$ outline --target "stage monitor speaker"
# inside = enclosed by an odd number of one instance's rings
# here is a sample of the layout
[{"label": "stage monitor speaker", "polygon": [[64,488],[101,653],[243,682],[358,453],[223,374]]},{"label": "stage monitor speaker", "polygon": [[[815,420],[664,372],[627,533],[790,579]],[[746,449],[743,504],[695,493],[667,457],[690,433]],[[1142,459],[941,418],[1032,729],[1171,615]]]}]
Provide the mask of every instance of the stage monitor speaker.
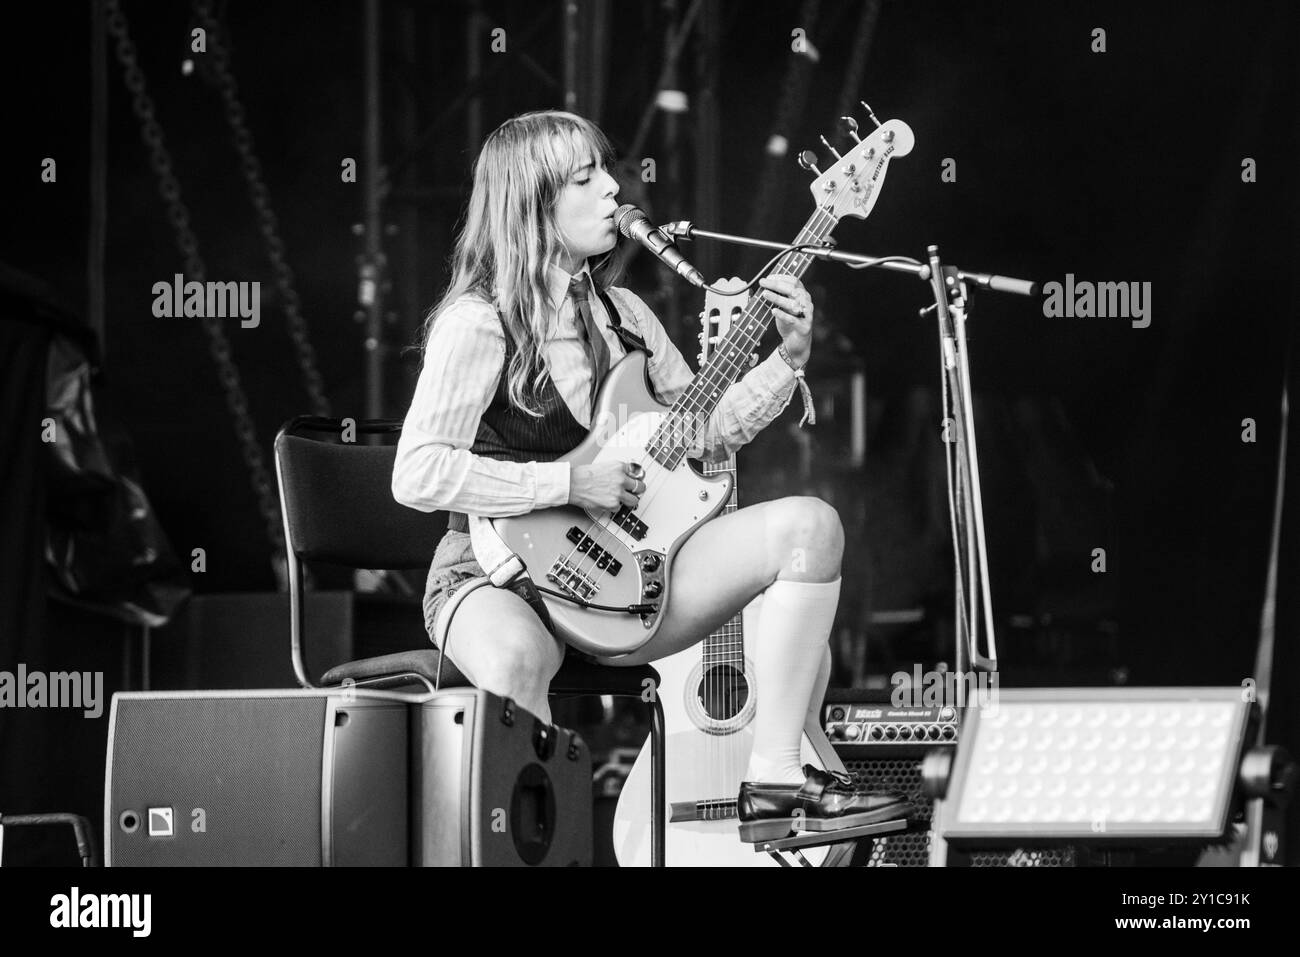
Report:
[{"label": "stage monitor speaker", "polygon": [[257,866],[404,865],[408,863],[408,705],[404,702],[324,692],[278,691],[125,693],[114,696],[111,712],[105,787],[105,863],[109,866]]},{"label": "stage monitor speaker", "polygon": [[412,779],[417,798],[413,816],[413,863],[420,866],[591,866],[593,851],[593,803],[591,754],[577,733],[547,725],[510,701],[473,688],[442,691],[416,707],[414,732],[418,747],[413,756]]},{"label": "stage monitor speaker", "polygon": [[592,792],[590,751],[576,733],[547,725],[512,702],[475,689],[446,690],[420,699],[354,691],[159,692],[115,695],[111,711],[105,791],[105,863],[110,866],[259,865],[587,866],[592,860]]}]

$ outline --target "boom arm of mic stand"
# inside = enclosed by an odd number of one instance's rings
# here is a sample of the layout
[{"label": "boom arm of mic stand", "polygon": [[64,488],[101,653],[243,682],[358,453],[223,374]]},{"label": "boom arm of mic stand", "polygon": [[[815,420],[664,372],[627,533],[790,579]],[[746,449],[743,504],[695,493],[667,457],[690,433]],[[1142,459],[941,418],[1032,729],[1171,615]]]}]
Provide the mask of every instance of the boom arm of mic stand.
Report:
[{"label": "boom arm of mic stand", "polygon": [[[860,268],[869,267],[909,273],[926,282],[931,279],[931,266],[913,260],[896,257],[876,257],[828,249],[804,249],[801,254]],[[705,239],[765,249],[780,250],[787,248],[787,244],[703,229],[695,226],[692,221],[682,220],[661,225],[658,230],[678,240]],[[959,279],[985,289],[1026,296],[1038,296],[1040,287],[1037,282],[992,274],[958,270]]]},{"label": "boom arm of mic stand", "polygon": [[[969,282],[981,288],[1029,296],[1038,295],[1038,283],[990,274],[966,272],[940,263],[937,245],[927,249],[930,263],[924,264],[906,257],[868,257],[827,248],[802,250],[803,254],[860,267],[876,267],[911,273],[930,283],[934,294],[945,354],[945,375],[951,375],[962,428],[961,442],[966,451],[967,485],[970,502],[969,526],[973,526],[974,542],[968,542],[968,568],[973,568],[975,580],[972,584],[977,591],[972,595],[984,612],[969,623],[968,649],[957,648],[959,664],[966,650],[975,666],[990,672],[998,670],[982,504],[965,333],[965,308],[962,299],[962,283]],[[675,239],[689,240],[700,238],[775,250],[788,249],[786,244],[700,229],[689,221],[677,221],[658,228]],[[989,654],[981,655],[977,638],[979,617],[983,617]],[[950,305],[945,285],[951,285],[958,301]],[[960,573],[961,555],[956,553],[955,558]],[[960,508],[954,493],[953,505]]]}]

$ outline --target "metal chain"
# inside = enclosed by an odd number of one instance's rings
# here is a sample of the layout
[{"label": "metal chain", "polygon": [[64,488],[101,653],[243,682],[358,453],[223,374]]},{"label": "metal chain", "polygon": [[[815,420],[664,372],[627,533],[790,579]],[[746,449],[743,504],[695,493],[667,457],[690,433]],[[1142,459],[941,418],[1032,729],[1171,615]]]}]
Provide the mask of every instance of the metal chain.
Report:
[{"label": "metal chain", "polygon": [[286,320],[305,388],[315,415],[330,417],[330,408],[307,325],[300,311],[300,300],[294,285],[294,275],[285,258],[284,245],[278,231],[278,220],[270,204],[269,192],[263,180],[261,164],[254,152],[252,137],[245,120],[245,110],[238,98],[238,88],[230,69],[229,53],[223,40],[221,26],[212,12],[209,0],[194,0],[193,7],[199,22],[205,31],[208,61],[215,70],[217,84],[240,163],[273,269],[277,287],[284,306]]},{"label": "metal chain", "polygon": [[[150,163],[158,177],[159,191],[167,207],[167,214],[175,232],[176,243],[184,261],[185,274],[190,280],[206,282],[206,266],[198,251],[198,243],[190,223],[190,214],[180,195],[180,185],[173,171],[171,157],[155,112],[119,0],[105,0],[108,30],[116,40],[116,54],[123,67],[125,84],[132,97],[132,107],[141,124],[141,136],[149,152]],[[278,498],[265,464],[238,371],[232,359],[229,342],[219,319],[209,316],[201,320],[250,479],[273,551],[273,563],[282,559],[286,547]]]}]

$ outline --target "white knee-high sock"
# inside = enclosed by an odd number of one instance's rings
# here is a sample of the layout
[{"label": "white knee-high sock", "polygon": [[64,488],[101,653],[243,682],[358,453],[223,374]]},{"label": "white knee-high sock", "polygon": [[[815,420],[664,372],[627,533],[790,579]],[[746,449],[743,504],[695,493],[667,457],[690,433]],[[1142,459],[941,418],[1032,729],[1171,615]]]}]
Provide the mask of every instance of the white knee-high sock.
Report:
[{"label": "white knee-high sock", "polygon": [[821,662],[810,697],[807,715],[805,720],[820,726],[823,723],[821,709],[830,681],[833,664],[830,647],[828,643],[824,648]]},{"label": "white knee-high sock", "polygon": [[755,652],[755,675],[758,699],[754,725],[754,745],[745,780],[796,783],[804,780],[799,757],[802,734],[814,692],[824,687],[823,666],[841,587],[840,577],[830,582],[801,582],[777,580],[764,591]]}]

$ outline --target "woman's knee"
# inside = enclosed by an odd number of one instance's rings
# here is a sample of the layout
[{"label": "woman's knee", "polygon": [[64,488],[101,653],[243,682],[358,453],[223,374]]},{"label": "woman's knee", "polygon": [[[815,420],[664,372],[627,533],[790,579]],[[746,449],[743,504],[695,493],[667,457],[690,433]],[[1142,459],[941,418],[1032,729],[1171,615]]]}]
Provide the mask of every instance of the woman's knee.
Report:
[{"label": "woman's knee", "polygon": [[770,541],[781,569],[803,576],[831,578],[838,574],[844,549],[844,530],[837,511],[829,504],[819,498],[808,496],[792,496],[770,503],[771,510],[768,520]]},{"label": "woman's knee", "polygon": [[554,647],[554,639],[540,625],[536,632],[522,633],[518,630],[494,633],[475,666],[482,675],[481,683],[513,689],[533,689],[545,691],[558,668],[563,654]]},{"label": "woman's knee", "polygon": [[479,596],[470,596],[457,612],[449,630],[448,654],[478,687],[516,690],[545,689],[559,669],[565,650],[555,637],[549,633],[533,611],[516,596],[497,592],[475,601]]},{"label": "woman's knee", "polygon": [[509,628],[499,625],[490,632],[452,637],[447,653],[479,688],[507,689],[517,693],[532,689],[546,690],[564,658],[564,652],[539,622],[536,627]]}]

